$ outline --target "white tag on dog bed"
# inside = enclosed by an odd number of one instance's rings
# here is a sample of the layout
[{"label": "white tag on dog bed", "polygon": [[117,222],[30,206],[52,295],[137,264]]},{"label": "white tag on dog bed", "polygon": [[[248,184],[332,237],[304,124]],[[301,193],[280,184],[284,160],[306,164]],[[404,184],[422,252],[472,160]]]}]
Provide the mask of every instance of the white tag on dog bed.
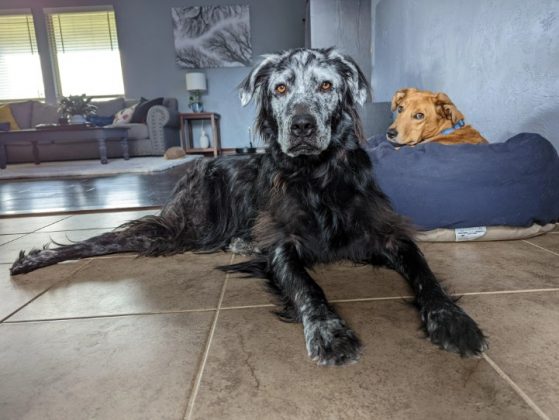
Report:
[{"label": "white tag on dog bed", "polygon": [[459,228],[455,229],[455,233],[456,241],[468,241],[477,239],[482,237],[487,233],[487,229],[484,225],[479,227],[463,228]]}]

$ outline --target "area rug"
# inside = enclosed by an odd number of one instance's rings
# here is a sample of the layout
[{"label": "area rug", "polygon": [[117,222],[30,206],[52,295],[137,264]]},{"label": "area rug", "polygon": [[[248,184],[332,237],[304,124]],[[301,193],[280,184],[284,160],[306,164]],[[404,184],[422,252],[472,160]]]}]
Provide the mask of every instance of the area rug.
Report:
[{"label": "area rug", "polygon": [[201,156],[184,156],[186,157],[172,160],[167,160],[162,157],[133,157],[128,160],[120,159],[109,159],[108,164],[101,164],[99,160],[87,160],[52,162],[44,162],[37,165],[32,163],[10,164],[4,169],[0,169],[0,180],[17,179],[55,178],[62,177],[95,177],[129,173],[146,173],[162,171],[185,164],[191,160],[199,158]]}]

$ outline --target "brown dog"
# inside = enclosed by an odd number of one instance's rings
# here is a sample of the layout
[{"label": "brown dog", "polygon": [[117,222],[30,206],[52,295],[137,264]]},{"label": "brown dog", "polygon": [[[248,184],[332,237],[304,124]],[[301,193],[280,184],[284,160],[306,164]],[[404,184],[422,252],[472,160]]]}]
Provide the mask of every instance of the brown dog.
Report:
[{"label": "brown dog", "polygon": [[414,145],[426,142],[435,142],[448,145],[466,143],[475,144],[488,142],[472,126],[464,124],[464,116],[445,93],[435,93],[428,91],[424,91],[413,88],[406,88],[396,92],[392,99],[391,109],[398,112],[394,122],[387,131],[387,138],[390,142],[402,145]]}]

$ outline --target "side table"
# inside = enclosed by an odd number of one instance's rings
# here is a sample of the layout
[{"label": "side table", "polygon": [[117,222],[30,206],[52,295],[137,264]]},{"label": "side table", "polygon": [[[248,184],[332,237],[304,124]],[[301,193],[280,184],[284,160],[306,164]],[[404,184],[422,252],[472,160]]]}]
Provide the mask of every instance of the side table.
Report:
[{"label": "side table", "polygon": [[[201,113],[179,113],[180,127],[180,133],[181,147],[184,149],[186,154],[207,154],[212,153],[215,157],[222,153],[220,138],[220,129],[219,124],[220,114],[209,112],[203,112]],[[195,121],[203,121],[206,120],[210,121],[211,127],[211,148],[195,148],[193,140],[193,128],[192,123]]]}]

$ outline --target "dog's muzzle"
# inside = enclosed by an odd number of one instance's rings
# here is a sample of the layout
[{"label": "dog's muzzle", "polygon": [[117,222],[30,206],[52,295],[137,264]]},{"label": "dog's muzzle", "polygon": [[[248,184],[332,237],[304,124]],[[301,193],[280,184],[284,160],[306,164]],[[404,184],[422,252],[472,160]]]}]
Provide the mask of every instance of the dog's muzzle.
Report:
[{"label": "dog's muzzle", "polygon": [[298,114],[293,117],[290,128],[290,144],[287,152],[294,155],[307,154],[319,154],[321,151],[316,143],[316,139],[317,123],[315,117],[310,114]]}]

